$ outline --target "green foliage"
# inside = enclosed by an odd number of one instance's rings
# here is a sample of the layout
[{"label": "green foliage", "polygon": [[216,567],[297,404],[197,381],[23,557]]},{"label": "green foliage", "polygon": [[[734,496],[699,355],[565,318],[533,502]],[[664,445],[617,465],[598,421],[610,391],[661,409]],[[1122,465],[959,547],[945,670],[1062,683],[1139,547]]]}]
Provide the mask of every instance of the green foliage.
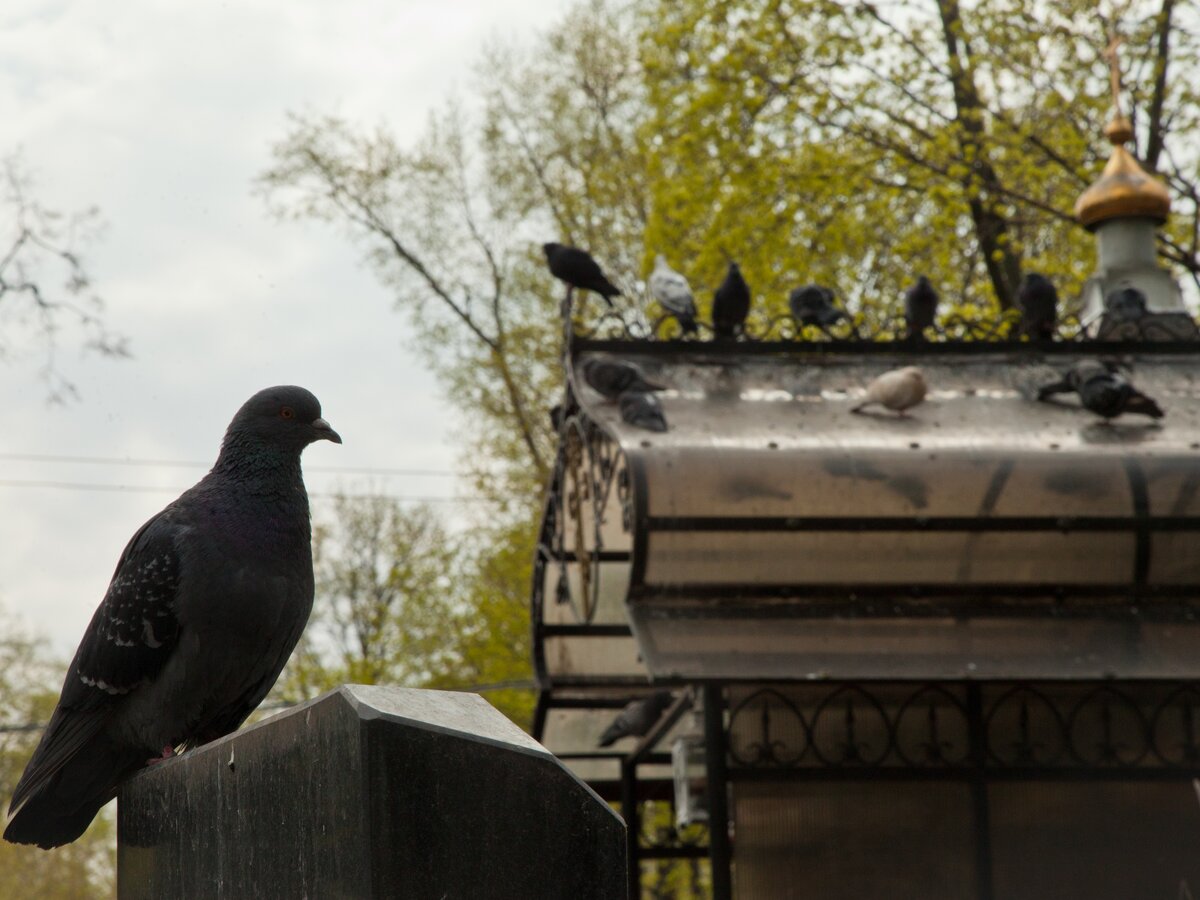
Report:
[{"label": "green foliage", "polygon": [[520,724],[528,726],[532,714],[531,667],[528,639],[528,564],[533,552],[525,537],[530,528],[489,529],[472,536],[453,538],[437,516],[426,506],[404,506],[385,497],[341,497],[335,498],[333,519],[319,523],[314,533],[316,597],[309,626],[273,692],[274,702],[299,702],[345,682],[484,691],[491,702]]},{"label": "green foliage", "polygon": [[[1091,1],[1037,4],[1015,0],[938,0],[895,7],[808,0],[658,0],[646,3],[643,50],[650,109],[645,131],[652,171],[647,253],[668,246],[707,284],[716,279],[726,256],[737,256],[751,284],[776,308],[797,282],[834,284],[846,299],[866,307],[893,305],[914,273],[924,271],[952,300],[984,306],[1009,306],[1020,269],[1043,271],[1056,280],[1065,299],[1073,298],[1093,265],[1093,240],[1073,219],[1072,205],[1109,155],[1101,130],[1111,102],[1107,65],[1100,55],[1108,37]],[[1126,3],[1120,26],[1127,39],[1132,104],[1146,150],[1166,146],[1148,162],[1163,165],[1176,197],[1177,225],[1162,254],[1195,273],[1197,243],[1183,234],[1195,219],[1196,156],[1188,147],[1199,107],[1193,86],[1200,82],[1195,41],[1180,23],[1160,15],[1167,4]],[[1154,36],[1166,22],[1172,79],[1156,105],[1155,83],[1146,75],[1165,60]]]},{"label": "green foliage", "polygon": [[[112,897],[115,893],[115,830],[111,806],[104,809],[84,835],[74,843],[49,851],[0,841],[0,897],[35,897],[47,900],[82,900]],[[62,665],[49,660],[44,642],[29,635],[12,616],[0,606],[0,723],[9,727],[46,722],[58,697],[55,687],[62,674]],[[0,731],[0,802],[6,803],[40,737],[39,729]]]}]

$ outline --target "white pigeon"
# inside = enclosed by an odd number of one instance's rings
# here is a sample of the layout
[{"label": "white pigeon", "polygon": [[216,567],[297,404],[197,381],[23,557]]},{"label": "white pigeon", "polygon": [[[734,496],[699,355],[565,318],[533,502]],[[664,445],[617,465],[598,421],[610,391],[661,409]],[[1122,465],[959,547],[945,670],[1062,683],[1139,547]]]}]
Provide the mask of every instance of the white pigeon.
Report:
[{"label": "white pigeon", "polygon": [[873,380],[867,388],[864,400],[850,411],[857,413],[872,404],[879,404],[888,409],[905,415],[905,411],[921,403],[925,398],[928,388],[927,383],[920,369],[914,366],[909,366],[881,374]]},{"label": "white pigeon", "polygon": [[670,267],[662,255],[658,254],[655,261],[655,266],[648,280],[649,293],[666,311],[676,317],[685,334],[693,333],[697,330],[695,320],[697,311],[692,291],[685,277]]}]

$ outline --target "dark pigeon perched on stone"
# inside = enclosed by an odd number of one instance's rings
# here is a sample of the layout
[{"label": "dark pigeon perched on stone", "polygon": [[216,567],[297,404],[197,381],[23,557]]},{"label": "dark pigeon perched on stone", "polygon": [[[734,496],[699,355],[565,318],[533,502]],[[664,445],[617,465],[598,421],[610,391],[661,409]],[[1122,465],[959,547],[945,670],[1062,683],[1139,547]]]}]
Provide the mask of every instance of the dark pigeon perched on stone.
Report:
[{"label": "dark pigeon perched on stone", "polygon": [[622,394],[618,401],[620,413],[624,421],[633,426],[656,432],[665,432],[668,427],[660,401],[654,394],[637,390],[630,390]]},{"label": "dark pigeon perched on stone", "polygon": [[934,325],[939,299],[939,294],[925,275],[920,275],[916,283],[907,289],[904,296],[904,304],[907,329],[907,337],[911,340],[921,340],[925,329]]},{"label": "dark pigeon perched on stone", "polygon": [[1135,287],[1127,286],[1113,291],[1105,296],[1105,317],[1117,323],[1140,321],[1147,313],[1147,299],[1144,293]]},{"label": "dark pigeon perched on stone", "polygon": [[1050,340],[1054,335],[1057,323],[1058,294],[1055,287],[1049,279],[1039,273],[1030,272],[1023,276],[1018,289],[1017,299],[1021,314],[1021,321],[1020,325],[1022,333],[1035,340]]},{"label": "dark pigeon perched on stone", "polygon": [[823,286],[810,284],[792,290],[789,296],[789,307],[793,317],[798,325],[826,328],[833,325],[846,318],[846,313],[834,305],[835,296],[832,290]]},{"label": "dark pigeon perched on stone", "polygon": [[602,734],[597,745],[601,747],[608,747],[621,738],[629,736],[644,736],[651,730],[674,700],[670,691],[660,691],[649,696],[633,701],[626,705]]},{"label": "dark pigeon perched on stone", "polygon": [[663,386],[650,382],[639,367],[632,363],[615,359],[600,357],[587,357],[580,366],[586,383],[609,400],[614,400],[627,391],[638,391],[642,392],[664,390]]},{"label": "dark pigeon perched on stone", "polygon": [[316,440],[342,441],[322,417],[319,401],[303,387],[281,386],[258,392],[243,405],[228,427],[217,462],[206,476],[139,529],[123,551],[106,594],[87,629],[67,673],[57,707],[13,795],[4,839],[49,848],[76,840],[123,781],[156,757],[168,757],[179,747],[203,744],[235,730],[270,690],[307,623],[314,595],[309,508],[300,468],[301,450]]},{"label": "dark pigeon perched on stone", "polygon": [[715,336],[721,338],[732,338],[742,330],[751,305],[751,296],[749,287],[744,278],[737,263],[731,262],[725,279],[714,293],[711,318]]},{"label": "dark pigeon perched on stone", "polygon": [[611,297],[620,295],[620,290],[609,281],[602,271],[599,265],[586,251],[552,242],[544,244],[543,248],[551,274],[571,287],[592,291],[601,295],[611,308]]},{"label": "dark pigeon perched on stone", "polygon": [[1095,360],[1083,360],[1076,364],[1064,374],[1060,381],[1041,387],[1036,398],[1043,401],[1054,394],[1076,392],[1079,396],[1082,407],[1108,420],[1126,413],[1142,414],[1156,419],[1164,417],[1164,412],[1153,399],[1139,391],[1112,365]]}]

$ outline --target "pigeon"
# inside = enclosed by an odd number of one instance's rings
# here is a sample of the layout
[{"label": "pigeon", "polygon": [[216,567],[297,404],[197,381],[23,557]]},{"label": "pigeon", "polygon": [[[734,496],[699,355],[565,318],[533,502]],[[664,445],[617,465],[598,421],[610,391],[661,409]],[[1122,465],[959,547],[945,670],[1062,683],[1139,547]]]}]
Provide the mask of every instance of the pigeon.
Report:
[{"label": "pigeon", "polygon": [[697,332],[696,317],[696,308],[693,294],[685,277],[671,268],[661,254],[656,255],[655,266],[648,280],[648,288],[651,296],[665,310],[676,317],[685,335]]},{"label": "pigeon", "polygon": [[654,394],[638,390],[630,390],[621,395],[618,402],[621,416],[625,422],[635,427],[657,432],[665,432],[668,427],[661,404]]},{"label": "pigeon", "polygon": [[632,363],[621,360],[593,356],[585,359],[580,366],[586,383],[606,398],[613,401],[623,393],[631,390],[644,392],[664,390],[663,386],[649,381],[639,367]]},{"label": "pigeon", "polygon": [[826,287],[811,284],[794,289],[789,295],[789,307],[798,325],[826,328],[846,318],[846,313],[834,305],[835,296],[832,290]]},{"label": "pigeon", "polygon": [[1147,312],[1147,298],[1143,292],[1132,286],[1128,286],[1114,290],[1105,296],[1105,317],[1113,323],[1136,322],[1143,318]]},{"label": "pigeon", "polygon": [[59,702],[14,792],[4,839],[49,849],[77,839],[125,780],[156,758],[169,758],[180,746],[196,746],[234,731],[268,693],[297,642],[309,616],[314,593],[309,508],[300,468],[301,450],[316,440],[342,441],[322,415],[319,401],[305,388],[280,385],[253,395],[232,418],[213,470],[141,527],[125,547],[105,596],[90,623],[66,675]]},{"label": "pigeon", "polygon": [[906,411],[922,402],[927,392],[927,384],[920,368],[909,366],[882,374],[873,380],[868,387],[863,401],[850,411],[857,413],[863,412],[864,408],[872,404],[879,404],[904,416]]},{"label": "pigeon", "polygon": [[1039,273],[1031,272],[1023,276],[1018,289],[1017,299],[1021,314],[1021,332],[1034,340],[1048,340],[1054,337],[1057,322],[1057,311],[1058,297],[1056,289],[1049,279]]},{"label": "pigeon", "polygon": [[725,279],[714,294],[712,310],[712,323],[715,335],[722,338],[732,338],[742,329],[750,307],[751,299],[749,287],[742,276],[738,265],[731,262]]},{"label": "pigeon", "polygon": [[545,243],[543,247],[551,274],[571,287],[592,291],[601,295],[609,306],[613,306],[611,298],[620,295],[621,291],[607,279],[597,262],[585,251],[556,243]]},{"label": "pigeon", "polygon": [[1054,394],[1074,392],[1078,394],[1083,407],[1107,420],[1111,420],[1125,413],[1141,414],[1156,419],[1164,417],[1164,412],[1153,399],[1139,391],[1111,365],[1094,360],[1083,360],[1067,371],[1060,381],[1041,387],[1036,398],[1043,401]]},{"label": "pigeon", "polygon": [[628,703],[601,735],[597,746],[608,747],[623,737],[634,736],[641,737],[646,735],[660,719],[665,711],[672,703],[674,698],[670,691],[660,691],[648,696]]},{"label": "pigeon", "polygon": [[905,290],[904,299],[905,316],[907,327],[907,337],[911,340],[921,340],[925,329],[934,325],[939,299],[939,295],[926,276],[921,274],[914,285]]}]

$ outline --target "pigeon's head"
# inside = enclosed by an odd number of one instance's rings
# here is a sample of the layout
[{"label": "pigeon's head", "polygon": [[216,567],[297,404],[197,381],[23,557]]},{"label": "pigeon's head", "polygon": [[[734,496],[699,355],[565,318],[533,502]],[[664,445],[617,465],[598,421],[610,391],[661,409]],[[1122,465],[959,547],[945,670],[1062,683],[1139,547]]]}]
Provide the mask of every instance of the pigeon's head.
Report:
[{"label": "pigeon's head", "polygon": [[227,439],[236,436],[243,439],[254,439],[271,446],[299,451],[309,444],[319,440],[328,440],[342,444],[342,439],[322,416],[320,403],[312,393],[298,386],[276,386],[259,391],[243,404],[232,421],[227,432]]},{"label": "pigeon's head", "polygon": [[1143,292],[1132,286],[1127,286],[1113,291],[1106,296],[1105,301],[1106,312],[1118,321],[1134,321],[1142,317],[1147,311],[1147,298]]},{"label": "pigeon's head", "polygon": [[548,260],[558,252],[564,246],[554,242],[550,242],[542,245],[543,251]]}]

